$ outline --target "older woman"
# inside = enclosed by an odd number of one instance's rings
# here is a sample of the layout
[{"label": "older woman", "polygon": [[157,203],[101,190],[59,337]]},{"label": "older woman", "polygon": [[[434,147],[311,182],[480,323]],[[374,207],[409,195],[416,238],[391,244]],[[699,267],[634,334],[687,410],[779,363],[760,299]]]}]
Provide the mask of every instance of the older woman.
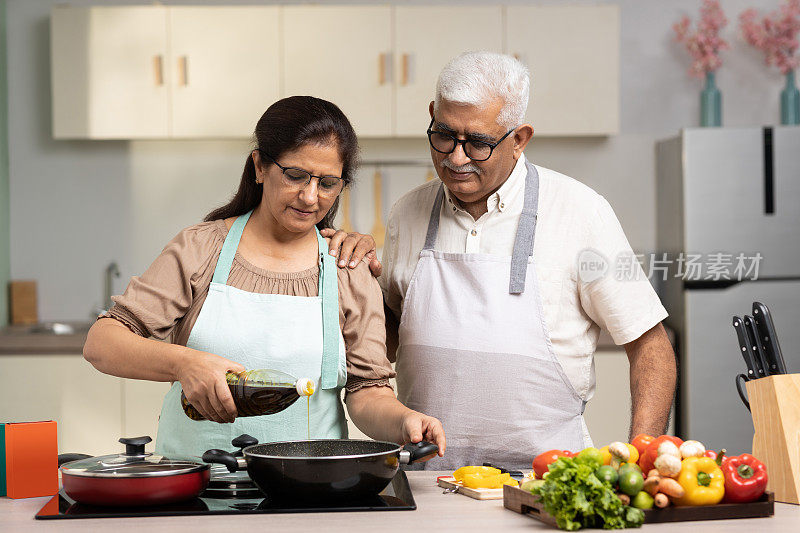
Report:
[{"label": "older woman", "polygon": [[[387,381],[395,375],[386,356],[382,293],[364,261],[353,269],[337,269],[318,228],[331,227],[341,191],[352,182],[357,160],[357,139],[346,116],[333,103],[303,95],[279,100],[265,111],[255,129],[257,148],[248,156],[239,188],[230,202],[209,214],[204,221],[181,231],[141,277],[135,277],[107,314],[92,326],[83,354],[99,371],[122,377],[173,382],[162,407],[155,450],[160,453],[197,455],[210,448],[229,448],[232,437],[247,432],[263,442],[303,439],[307,436],[306,406],[299,402],[275,415],[239,418],[224,376],[227,372],[266,367],[319,381],[318,390],[310,399],[310,430],[312,438],[346,438],[348,430],[339,391],[344,387],[349,416],[362,431],[375,439],[402,442],[433,441],[444,451],[445,439],[440,421],[407,408],[398,401]],[[181,391],[208,421],[192,421],[183,412],[180,401]],[[171,345],[147,337],[165,338],[172,334]]]}]

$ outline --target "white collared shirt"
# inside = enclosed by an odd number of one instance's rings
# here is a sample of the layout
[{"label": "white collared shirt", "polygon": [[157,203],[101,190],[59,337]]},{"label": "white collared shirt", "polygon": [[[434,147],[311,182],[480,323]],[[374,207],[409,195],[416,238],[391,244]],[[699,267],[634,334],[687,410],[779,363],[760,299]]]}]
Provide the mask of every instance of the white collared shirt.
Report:
[{"label": "white collared shirt", "polygon": [[[608,330],[617,345],[633,341],[665,318],[667,313],[638,263],[634,260],[625,275],[619,275],[616,270],[619,257],[632,257],[633,252],[611,207],[603,197],[577,180],[537,165],[540,180],[537,224],[534,243],[534,258],[546,323],[555,353],[578,394],[586,401],[593,396],[595,384],[593,357],[601,327]],[[519,218],[523,206],[526,171],[525,158],[522,154],[507,181],[487,201],[487,212],[477,220],[459,206],[446,188],[435,249],[444,252],[485,254],[511,256]],[[382,259],[383,271],[379,280],[387,306],[400,318],[405,294],[423,248],[430,215],[441,180],[432,180],[410,191],[393,206],[388,220]],[[593,281],[585,281],[578,276],[578,256],[587,249],[607,259],[609,268],[606,275]]]}]

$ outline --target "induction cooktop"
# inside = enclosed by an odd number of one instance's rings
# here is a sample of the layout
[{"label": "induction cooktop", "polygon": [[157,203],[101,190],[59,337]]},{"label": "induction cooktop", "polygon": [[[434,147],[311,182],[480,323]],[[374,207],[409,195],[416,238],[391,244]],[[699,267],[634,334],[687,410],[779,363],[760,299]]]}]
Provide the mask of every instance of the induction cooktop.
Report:
[{"label": "induction cooktop", "polygon": [[136,507],[116,507],[94,506],[77,503],[66,495],[63,489],[43,506],[41,510],[35,515],[35,519],[108,518],[229,514],[290,513],[345,512],[416,510],[416,505],[405,472],[400,470],[385,489],[375,497],[366,500],[352,501],[301,503],[271,502],[263,497],[253,497],[251,493],[244,497],[208,497],[208,491],[193,499],[185,502],[160,506]]}]

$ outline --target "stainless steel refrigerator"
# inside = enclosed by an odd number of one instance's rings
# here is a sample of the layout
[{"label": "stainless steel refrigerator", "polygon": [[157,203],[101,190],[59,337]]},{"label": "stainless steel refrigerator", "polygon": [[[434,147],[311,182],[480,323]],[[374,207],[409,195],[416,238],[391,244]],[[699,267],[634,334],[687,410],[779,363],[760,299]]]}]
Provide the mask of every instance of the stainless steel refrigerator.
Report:
[{"label": "stainless steel refrigerator", "polygon": [[[660,281],[662,299],[670,315],[667,321],[678,333],[679,385],[676,409],[676,430],[682,438],[699,440],[712,449],[727,448],[730,454],[751,451],[753,430],[750,414],[739,399],[734,382],[736,374],[747,372],[731,323],[732,315],[751,314],[752,301],[764,302],[771,309],[788,371],[800,373],[800,184],[800,127],[770,127],[766,128],[702,128],[682,130],[679,136],[657,143],[657,256],[670,270]],[[720,275],[719,260],[729,257],[739,270],[728,268],[728,276]],[[688,260],[700,255],[700,268],[688,272]]]}]

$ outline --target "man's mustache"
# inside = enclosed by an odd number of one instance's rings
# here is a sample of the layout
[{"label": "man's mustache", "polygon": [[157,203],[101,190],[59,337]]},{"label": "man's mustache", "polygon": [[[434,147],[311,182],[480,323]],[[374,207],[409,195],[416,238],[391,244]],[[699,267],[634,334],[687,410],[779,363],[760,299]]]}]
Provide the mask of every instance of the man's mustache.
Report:
[{"label": "man's mustache", "polygon": [[447,168],[455,172],[464,173],[469,172],[473,172],[479,175],[481,174],[481,170],[473,164],[469,163],[464,165],[458,166],[454,164],[448,159],[443,159],[442,166]]}]

